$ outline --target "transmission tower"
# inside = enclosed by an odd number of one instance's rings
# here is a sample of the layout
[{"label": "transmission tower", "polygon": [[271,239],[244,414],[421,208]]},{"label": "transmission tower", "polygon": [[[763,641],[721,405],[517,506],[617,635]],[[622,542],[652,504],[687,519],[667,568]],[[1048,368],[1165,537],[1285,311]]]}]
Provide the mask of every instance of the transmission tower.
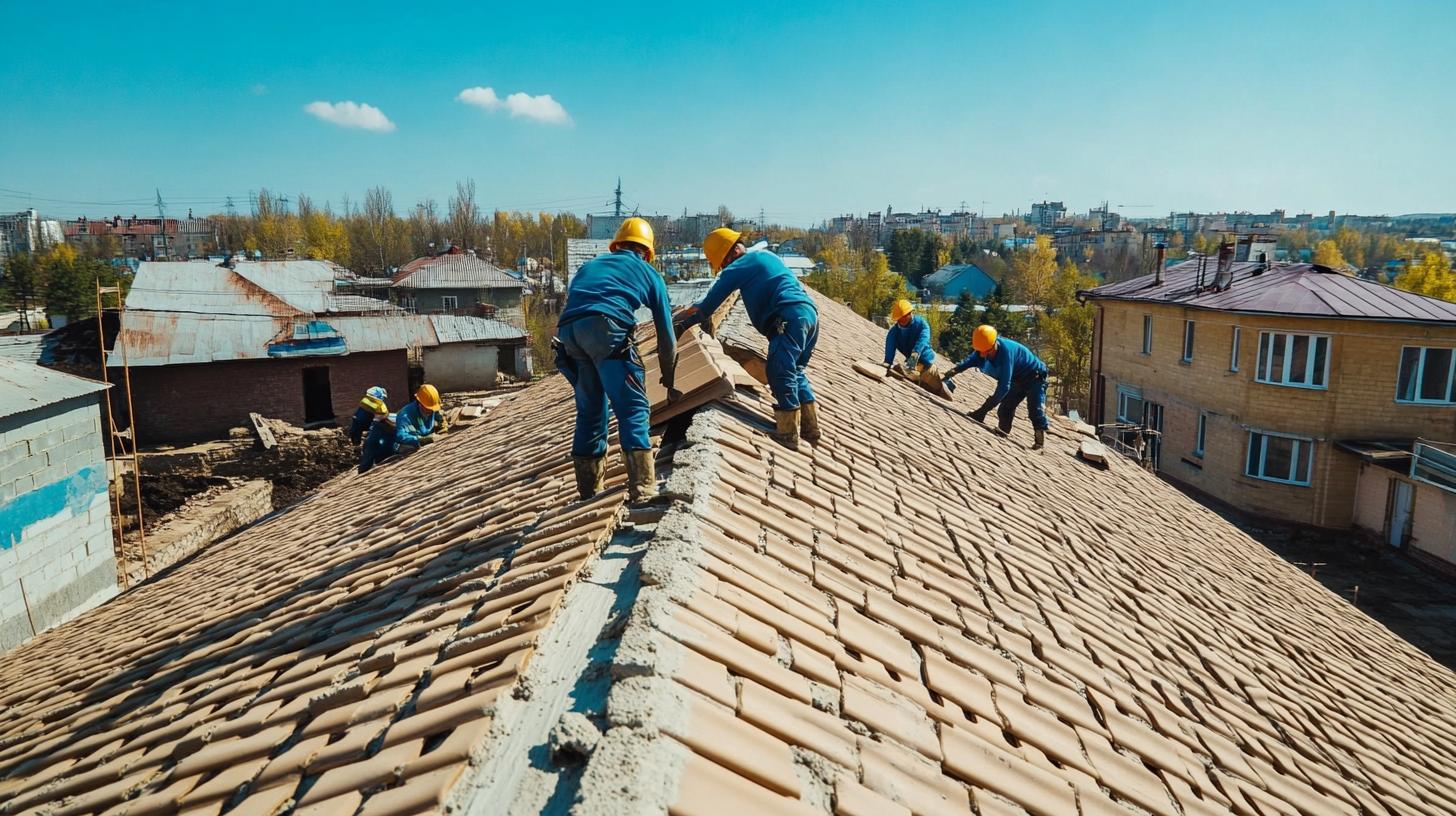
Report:
[{"label": "transmission tower", "polygon": [[159,254],[159,258],[167,258],[170,254],[167,247],[167,238],[165,230],[165,204],[160,193],[159,188],[154,188],[156,191],[156,200],[155,205],[157,209],[159,218],[159,235],[161,239],[161,244]]}]

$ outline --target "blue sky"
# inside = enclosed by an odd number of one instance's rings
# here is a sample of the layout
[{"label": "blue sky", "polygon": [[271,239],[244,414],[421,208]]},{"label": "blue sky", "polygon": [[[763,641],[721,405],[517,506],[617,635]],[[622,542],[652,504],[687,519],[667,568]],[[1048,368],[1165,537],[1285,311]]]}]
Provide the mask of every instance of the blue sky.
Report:
[{"label": "blue sky", "polygon": [[[334,203],[384,184],[401,211],[430,196],[443,207],[457,179],[474,178],[483,208],[602,210],[620,174],[628,202],[650,212],[710,211],[722,203],[737,213],[805,226],[844,211],[967,206],[1000,214],[1049,196],[1082,211],[1105,199],[1134,217],[1184,208],[1393,213],[1456,209],[1456,2],[1098,3],[1073,2],[517,3],[404,11],[401,3],[294,3],[132,5],[10,4],[0,36],[0,210],[31,205],[57,215],[142,212],[158,187],[173,207],[210,212],[261,187]],[[372,105],[393,129],[343,128],[304,111],[313,102]],[[506,97],[551,95],[570,122],[512,116]],[[492,88],[493,111],[456,99],[467,88]]]}]

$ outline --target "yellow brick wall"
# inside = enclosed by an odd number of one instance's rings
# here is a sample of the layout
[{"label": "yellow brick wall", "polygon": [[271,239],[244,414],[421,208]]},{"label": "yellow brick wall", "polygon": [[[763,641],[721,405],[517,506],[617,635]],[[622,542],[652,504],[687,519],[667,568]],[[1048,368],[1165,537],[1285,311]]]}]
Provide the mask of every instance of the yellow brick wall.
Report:
[{"label": "yellow brick wall", "polygon": [[[1144,400],[1164,405],[1164,435],[1160,471],[1239,508],[1263,515],[1317,526],[1344,527],[1351,525],[1360,460],[1332,446],[1339,439],[1420,437],[1456,441],[1456,407],[1397,404],[1394,396],[1402,346],[1456,347],[1456,327],[1276,316],[1251,316],[1184,308],[1174,305],[1101,301],[1101,374],[1106,378],[1103,421],[1115,420],[1119,384],[1141,389]],[[1330,335],[1328,388],[1317,390],[1254,382],[1261,330]],[[1243,476],[1250,428],[1316,439],[1310,486],[1287,485]],[[1200,461],[1192,456],[1199,412],[1208,413],[1205,457]],[[1182,362],[1184,320],[1196,322],[1192,363]],[[1152,353],[1142,354],[1143,315],[1152,316]],[[1238,371],[1230,371],[1233,327],[1241,328]]]}]

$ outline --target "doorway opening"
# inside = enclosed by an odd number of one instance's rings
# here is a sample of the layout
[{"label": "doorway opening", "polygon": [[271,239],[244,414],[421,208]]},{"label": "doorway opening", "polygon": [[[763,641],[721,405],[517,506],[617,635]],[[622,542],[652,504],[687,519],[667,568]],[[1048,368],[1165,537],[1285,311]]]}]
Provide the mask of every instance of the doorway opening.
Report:
[{"label": "doorway opening", "polygon": [[327,366],[306,367],[302,370],[304,405],[304,425],[315,423],[334,422],[336,418],[334,411],[331,391],[330,370]]}]

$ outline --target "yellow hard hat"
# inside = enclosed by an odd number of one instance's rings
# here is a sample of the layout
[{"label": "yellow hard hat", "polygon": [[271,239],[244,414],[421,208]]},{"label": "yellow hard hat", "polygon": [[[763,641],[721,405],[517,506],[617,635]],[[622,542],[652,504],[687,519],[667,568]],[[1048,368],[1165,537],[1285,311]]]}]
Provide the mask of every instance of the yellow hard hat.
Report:
[{"label": "yellow hard hat", "polygon": [[415,399],[426,409],[430,411],[438,411],[441,406],[441,402],[437,389],[432,384],[424,384],[415,392]]},{"label": "yellow hard hat", "polygon": [[708,234],[703,243],[703,251],[713,271],[718,272],[723,267],[727,255],[734,245],[738,243],[742,236],[742,233],[726,227],[721,227]]},{"label": "yellow hard hat", "polygon": [[898,322],[909,315],[913,312],[913,305],[909,300],[903,299],[897,299],[892,307],[891,316],[893,321]]},{"label": "yellow hard hat", "polygon": [[630,217],[623,221],[619,227],[609,248],[612,252],[618,250],[622,244],[627,243],[638,245],[646,250],[646,261],[651,262],[655,256],[654,234],[651,225],[646,219],[639,217]]},{"label": "yellow hard hat", "polygon": [[361,401],[360,405],[373,414],[382,414],[387,413],[387,404],[382,400],[371,395],[366,395]]},{"label": "yellow hard hat", "polygon": [[974,350],[983,354],[987,353],[996,345],[998,334],[995,328],[989,325],[984,324],[977,327],[974,331],[972,337],[972,345]]}]

